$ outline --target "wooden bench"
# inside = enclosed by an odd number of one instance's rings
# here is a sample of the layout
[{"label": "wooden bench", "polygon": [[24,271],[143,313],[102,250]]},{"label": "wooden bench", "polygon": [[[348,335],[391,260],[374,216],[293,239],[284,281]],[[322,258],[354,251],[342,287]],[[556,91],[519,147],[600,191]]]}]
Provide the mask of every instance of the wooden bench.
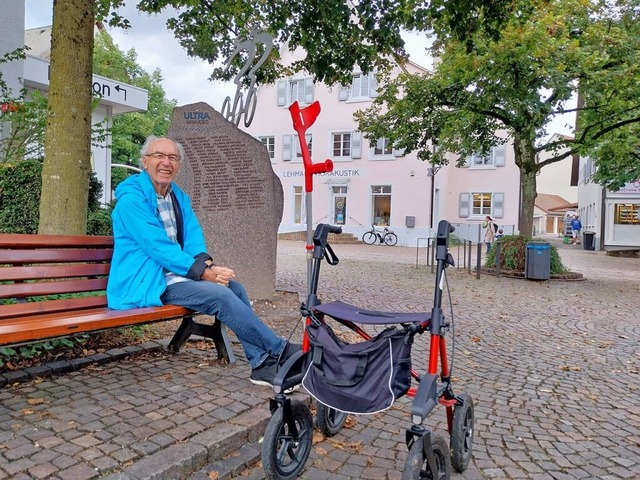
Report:
[{"label": "wooden bench", "polygon": [[177,352],[193,334],[211,338],[217,350],[218,358],[233,363],[235,358],[224,326],[218,320],[210,324],[195,322],[194,317],[196,313],[185,308],[172,305],[124,310],[109,309],[105,292],[113,250],[113,236],[75,236],[53,235],[0,234],[0,346],[25,343],[107,329],[183,318],[181,323],[169,345],[169,350]]}]

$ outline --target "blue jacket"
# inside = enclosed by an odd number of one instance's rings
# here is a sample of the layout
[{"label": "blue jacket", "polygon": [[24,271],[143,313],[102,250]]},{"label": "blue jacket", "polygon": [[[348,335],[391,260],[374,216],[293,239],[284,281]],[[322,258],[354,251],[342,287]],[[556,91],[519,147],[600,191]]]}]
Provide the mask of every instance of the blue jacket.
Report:
[{"label": "blue jacket", "polygon": [[112,214],[115,247],[107,287],[108,307],[116,309],[122,309],[162,305],[160,298],[166,287],[163,267],[176,274],[198,281],[206,267],[205,260],[212,258],[206,253],[206,246],[201,227],[193,211],[189,197],[176,185],[172,185],[183,219],[183,248],[177,243],[172,242],[167,235],[158,211],[156,194],[149,176],[145,171],[128,178],[119,185],[115,193],[117,202]]},{"label": "blue jacket", "polygon": [[579,219],[575,218],[571,221],[571,226],[572,230],[580,231],[582,227],[581,221]]}]

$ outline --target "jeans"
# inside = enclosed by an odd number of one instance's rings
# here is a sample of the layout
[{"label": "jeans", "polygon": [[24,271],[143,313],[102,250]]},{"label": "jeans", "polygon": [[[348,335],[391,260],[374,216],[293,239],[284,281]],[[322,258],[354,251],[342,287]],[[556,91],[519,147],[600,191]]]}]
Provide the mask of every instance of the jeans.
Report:
[{"label": "jeans", "polygon": [[252,369],[257,367],[269,356],[278,357],[285,347],[286,341],[279,337],[255,315],[252,309],[248,295],[243,285],[237,281],[231,280],[228,287],[206,281],[187,281],[175,283],[168,286],[161,297],[162,304],[170,304],[182,306],[207,315],[213,315],[235,333],[243,347],[246,356]]}]

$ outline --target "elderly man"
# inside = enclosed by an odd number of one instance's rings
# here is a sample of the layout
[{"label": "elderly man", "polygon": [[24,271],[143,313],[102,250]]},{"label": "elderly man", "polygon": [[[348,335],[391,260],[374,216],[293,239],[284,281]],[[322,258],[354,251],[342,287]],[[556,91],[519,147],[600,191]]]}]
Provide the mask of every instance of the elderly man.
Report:
[{"label": "elderly man", "polygon": [[139,174],[131,176],[119,185],[115,193],[117,202],[112,215],[115,246],[107,290],[109,308],[122,309],[171,304],[183,306],[205,314],[214,315],[237,335],[252,369],[250,380],[256,384],[271,385],[279,364],[301,348],[299,344],[292,344],[279,337],[254,314],[244,286],[238,282],[232,269],[214,264],[212,256],[207,253],[202,229],[193,211],[189,197],[173,182],[180,168],[185,151],[180,144],[167,138],[149,137],[141,149],[141,162],[144,170]]}]

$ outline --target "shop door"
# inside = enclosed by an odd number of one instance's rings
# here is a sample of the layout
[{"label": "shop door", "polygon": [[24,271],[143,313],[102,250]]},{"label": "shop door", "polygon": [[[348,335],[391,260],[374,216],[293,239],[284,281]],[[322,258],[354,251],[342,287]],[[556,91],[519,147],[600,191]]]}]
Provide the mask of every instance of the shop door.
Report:
[{"label": "shop door", "polygon": [[332,189],[332,220],[333,224],[338,225],[343,225],[346,223],[346,219],[347,187],[345,186],[333,186]]}]

